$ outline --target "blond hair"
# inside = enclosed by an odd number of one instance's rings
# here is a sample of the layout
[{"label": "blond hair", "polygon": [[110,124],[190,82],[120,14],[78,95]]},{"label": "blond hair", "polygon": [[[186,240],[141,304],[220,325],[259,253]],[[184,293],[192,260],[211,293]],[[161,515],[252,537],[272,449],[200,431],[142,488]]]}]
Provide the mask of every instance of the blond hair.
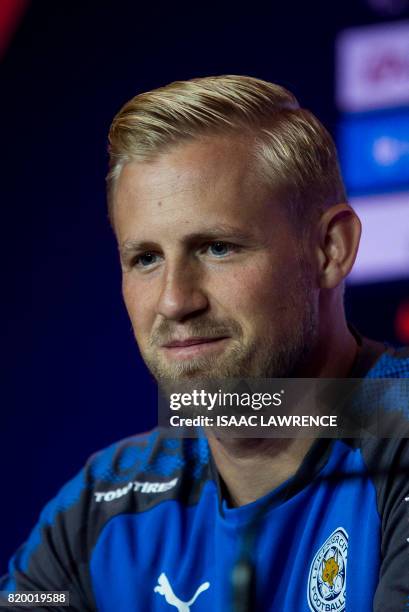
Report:
[{"label": "blond hair", "polygon": [[298,225],[305,225],[304,220],[311,219],[331,205],[346,201],[346,194],[339,168],[335,145],[329,133],[312,113],[300,107],[294,95],[281,86],[249,76],[224,75],[173,82],[165,86],[136,96],[126,103],[114,118],[109,133],[109,148],[110,162],[107,184],[109,214],[112,222],[112,209],[116,183],[125,164],[132,161],[150,161],[176,144],[205,135],[230,134],[251,139],[254,168],[275,193],[280,193]]}]

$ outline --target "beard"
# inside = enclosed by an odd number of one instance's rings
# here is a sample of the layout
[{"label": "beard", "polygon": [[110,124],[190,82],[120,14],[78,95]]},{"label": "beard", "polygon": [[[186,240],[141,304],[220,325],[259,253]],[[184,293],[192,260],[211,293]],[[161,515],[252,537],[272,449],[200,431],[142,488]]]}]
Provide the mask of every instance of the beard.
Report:
[{"label": "beard", "polygon": [[197,357],[189,360],[167,361],[157,348],[177,336],[176,331],[180,324],[169,320],[163,320],[152,335],[147,349],[141,352],[146,365],[160,386],[167,386],[167,383],[188,383],[221,379],[256,378],[285,378],[299,375],[318,339],[318,304],[313,291],[309,272],[301,264],[300,272],[284,293],[287,297],[277,310],[277,317],[282,316],[281,325],[272,320],[271,328],[260,337],[246,341],[241,325],[234,319],[212,320],[208,314],[184,324],[184,336],[208,337],[229,337],[229,342],[225,350],[220,354]]}]

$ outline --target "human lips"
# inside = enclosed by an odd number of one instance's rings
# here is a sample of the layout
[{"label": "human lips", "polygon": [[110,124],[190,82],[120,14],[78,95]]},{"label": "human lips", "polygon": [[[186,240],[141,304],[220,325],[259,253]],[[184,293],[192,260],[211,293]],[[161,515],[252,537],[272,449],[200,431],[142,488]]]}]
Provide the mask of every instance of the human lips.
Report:
[{"label": "human lips", "polygon": [[228,338],[227,336],[221,336],[219,337],[191,337],[183,339],[175,339],[161,346],[169,356],[176,358],[188,358],[205,354],[222,348]]}]

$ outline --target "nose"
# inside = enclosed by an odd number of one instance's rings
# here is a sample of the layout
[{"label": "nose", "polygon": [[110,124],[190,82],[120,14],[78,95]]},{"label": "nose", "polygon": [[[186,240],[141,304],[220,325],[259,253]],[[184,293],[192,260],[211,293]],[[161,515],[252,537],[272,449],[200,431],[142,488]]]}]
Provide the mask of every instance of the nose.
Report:
[{"label": "nose", "polygon": [[199,273],[196,269],[180,262],[177,265],[167,266],[164,272],[161,290],[157,306],[158,313],[167,319],[174,320],[179,322],[198,315],[205,311],[208,307],[208,300],[203,287],[201,287],[201,281]]}]

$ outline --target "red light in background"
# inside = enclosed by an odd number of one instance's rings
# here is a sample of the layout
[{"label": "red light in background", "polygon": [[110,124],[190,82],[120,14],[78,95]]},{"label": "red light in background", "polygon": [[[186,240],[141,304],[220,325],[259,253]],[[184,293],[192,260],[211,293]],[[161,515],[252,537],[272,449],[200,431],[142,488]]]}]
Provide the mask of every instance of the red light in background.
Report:
[{"label": "red light in background", "polygon": [[402,302],[399,306],[396,313],[395,320],[395,333],[399,342],[405,343],[409,343],[409,299]]},{"label": "red light in background", "polygon": [[11,40],[13,35],[17,28],[21,20],[28,5],[28,0],[0,0],[0,58],[5,52]]}]

